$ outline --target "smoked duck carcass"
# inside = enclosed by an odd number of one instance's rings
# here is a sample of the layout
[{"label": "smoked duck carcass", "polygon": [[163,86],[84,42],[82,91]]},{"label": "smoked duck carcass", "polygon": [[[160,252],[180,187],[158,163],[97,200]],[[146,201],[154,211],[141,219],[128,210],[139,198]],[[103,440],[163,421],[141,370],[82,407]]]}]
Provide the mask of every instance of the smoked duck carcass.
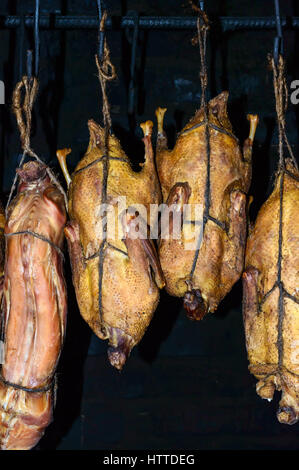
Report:
[{"label": "smoked duck carcass", "polygon": [[279,170],[277,174],[273,192],[259,211],[255,224],[248,238],[246,250],[245,269],[243,276],[244,295],[243,304],[243,315],[250,372],[258,379],[256,390],[260,397],[271,401],[275,390],[282,391],[282,396],[277,414],[278,419],[281,423],[292,424],[298,422],[299,412],[299,211],[299,171],[291,159],[287,159],[284,167]]},{"label": "smoked duck carcass", "polygon": [[[159,204],[161,196],[154,160],[151,141],[152,125],[151,120],[141,125],[144,132],[145,161],[140,172],[134,172],[117,138],[113,135],[108,135],[108,153],[105,152],[105,131],[91,119],[88,123],[90,135],[89,145],[86,154],[78,164],[71,178],[66,167],[66,156],[70,149],[58,150],[57,155],[68,184],[69,214],[70,221],[65,228],[72,268],[74,286],[81,315],[99,338],[109,340],[108,356],[111,364],[118,369],[122,368],[132,348],[141,340],[157,306],[159,298],[159,288],[165,286],[155,247],[147,232],[147,228],[143,239],[132,237],[137,220],[138,211],[130,214],[127,208],[135,208],[137,203],[145,208],[144,220],[150,225],[150,204]],[[113,210],[117,208],[119,197],[125,197],[124,206],[115,222],[116,230],[114,237],[109,229],[113,223],[108,220],[106,236],[103,229],[103,214],[101,210],[107,203]],[[116,232],[123,235],[116,237]]]},{"label": "smoked duck carcass", "polygon": [[[184,298],[184,306],[189,317],[197,320],[202,319],[207,312],[214,312],[221,301],[241,275],[243,267],[247,224],[246,209],[246,197],[251,181],[251,165],[252,145],[258,120],[257,116],[249,115],[250,127],[249,137],[244,143],[242,152],[238,140],[233,133],[227,113],[228,92],[223,92],[208,103],[206,115],[202,106],[181,132],[172,151],[167,149],[167,139],[163,127],[163,120],[166,109],[158,108],[156,112],[158,124],[157,149],[157,169],[161,184],[164,204],[175,207],[175,211],[183,213],[184,205],[202,207],[201,220],[195,220],[195,213],[191,208],[189,216],[181,218],[181,237],[173,237],[171,223],[168,237],[164,237],[162,229],[159,245],[159,256],[166,283],[166,288],[169,294]],[[193,238],[195,243],[192,249],[186,249],[186,241]],[[200,226],[200,230],[194,231],[191,227]]]},{"label": "smoked duck carcass", "polygon": [[0,379],[0,449],[5,450],[26,450],[35,446],[44,433],[46,427],[51,422],[55,397],[54,375],[62,347],[65,332],[67,307],[66,289],[63,274],[63,260],[62,247],[64,236],[63,229],[66,222],[66,212],[63,194],[49,178],[46,166],[36,161],[30,161],[17,170],[19,177],[18,193],[8,207],[5,227],[6,251],[4,279],[1,338],[4,343],[4,355]]}]

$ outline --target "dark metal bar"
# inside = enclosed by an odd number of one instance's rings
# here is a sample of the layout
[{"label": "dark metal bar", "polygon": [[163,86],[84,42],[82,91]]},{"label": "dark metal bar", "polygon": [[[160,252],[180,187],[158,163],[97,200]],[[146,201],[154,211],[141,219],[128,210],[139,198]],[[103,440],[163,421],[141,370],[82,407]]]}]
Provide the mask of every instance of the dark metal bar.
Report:
[{"label": "dark metal bar", "polygon": [[[50,15],[42,15],[39,22],[40,28],[49,29],[98,29],[98,16],[70,16],[54,15]],[[223,31],[250,30],[269,30],[276,29],[276,18],[275,17],[218,17],[220,23]],[[139,19],[139,29],[181,30],[196,29],[197,17],[159,17],[141,16]],[[105,26],[108,29],[115,29],[134,28],[134,17],[124,16],[122,17],[108,17]],[[0,28],[14,28],[19,26],[21,21],[20,16],[6,16],[2,15],[0,18]],[[281,26],[290,29],[299,29],[299,17],[281,17]],[[25,27],[33,27],[35,18],[31,15],[25,15]],[[211,21],[213,25],[213,19],[211,16]]]}]

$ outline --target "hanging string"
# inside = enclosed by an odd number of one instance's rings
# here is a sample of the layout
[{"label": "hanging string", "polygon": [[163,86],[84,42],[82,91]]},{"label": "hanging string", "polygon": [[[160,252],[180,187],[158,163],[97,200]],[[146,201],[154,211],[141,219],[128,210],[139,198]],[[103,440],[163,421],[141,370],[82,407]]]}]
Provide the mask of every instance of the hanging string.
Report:
[{"label": "hanging string", "polygon": [[298,170],[298,165],[286,134],[286,129],[285,114],[287,109],[288,101],[288,89],[286,81],[285,72],[285,63],[282,55],[279,55],[277,63],[275,61],[273,56],[269,54],[268,59],[273,72],[273,81],[275,97],[275,101],[277,117],[278,126],[279,148],[279,169],[285,169],[284,143],[286,144],[290,157],[294,165]]},{"label": "hanging string", "polygon": [[[18,168],[22,166],[27,155],[33,158],[41,164],[45,165],[43,161],[38,157],[31,147],[30,142],[32,119],[32,113],[33,105],[37,95],[38,89],[38,82],[37,78],[39,65],[39,52],[40,48],[39,31],[39,18],[40,4],[39,0],[35,0],[34,29],[34,36],[35,60],[34,64],[35,76],[32,77],[32,50],[27,50],[27,75],[23,76],[16,86],[13,93],[13,105],[12,107],[15,114],[20,134],[21,145],[23,150],[23,153]],[[61,192],[64,198],[66,208],[68,208],[68,203],[66,194],[63,188],[49,167],[46,166],[46,172],[51,180]],[[5,211],[7,216],[7,211],[17,185],[18,175],[16,172],[7,202]],[[24,90],[24,100],[22,105],[22,93]],[[22,66],[22,62],[20,61],[20,67]]]},{"label": "hanging string", "polygon": [[[201,106],[204,111],[204,130],[206,153],[206,175],[204,195],[203,223],[202,230],[203,234],[207,223],[210,218],[211,192],[211,158],[210,135],[208,113],[207,88],[208,82],[208,78],[206,60],[206,55],[207,35],[209,28],[209,21],[207,16],[203,10],[201,9],[190,0],[191,7],[198,13],[197,26],[197,38],[192,41],[193,45],[198,42],[200,54],[200,69],[201,95]],[[187,289],[192,289],[192,281],[199,255],[200,245],[201,247],[202,238],[198,235],[197,246],[194,255],[190,273],[190,282]]]},{"label": "hanging string", "polygon": [[198,13],[197,24],[197,38],[192,40],[193,45],[198,42],[200,54],[200,73],[201,89],[202,93],[201,98],[201,106],[204,108],[205,118],[207,118],[207,94],[206,92],[208,83],[208,79],[206,59],[207,34],[210,27],[208,17],[205,12],[196,5],[191,0],[190,2],[192,9]]},{"label": "hanging string", "polygon": [[[110,51],[105,36],[103,42],[103,47],[102,56],[95,55],[95,59],[98,72],[98,76],[100,83],[102,94],[103,102],[102,109],[103,117],[103,121],[105,129],[105,141],[108,140],[109,133],[111,129],[112,125],[111,117],[110,112],[110,105],[108,100],[106,88],[107,88],[107,82],[115,79],[116,75],[115,68],[110,59]],[[105,24],[107,17],[107,11],[104,11],[103,15],[100,22],[99,33],[99,37],[103,37],[102,35],[105,30]],[[107,142],[105,142],[106,147]],[[105,152],[106,155],[106,149]]]},{"label": "hanging string", "polygon": [[[30,141],[32,118],[32,110],[38,89],[38,82],[36,77],[28,78],[28,76],[24,76],[21,81],[17,83],[13,93],[13,110],[15,114],[20,134],[21,143],[23,152],[18,169],[22,166],[27,155],[33,158],[40,163],[44,165],[44,163],[31,148]],[[48,166],[46,167],[46,171],[51,180],[63,194],[66,206],[67,208],[67,197],[64,190],[55,176]],[[14,191],[15,191],[18,178],[18,174],[16,173],[10,192],[6,207],[6,216],[7,214],[7,210],[12,198]],[[21,103],[23,89],[24,91],[24,100],[22,105]]]},{"label": "hanging string", "polygon": [[[18,82],[14,90],[13,95],[13,110],[15,114],[20,133],[20,137],[22,146],[24,153],[34,157],[33,152],[30,147],[30,137],[32,118],[32,112],[33,104],[35,100],[37,94],[38,88],[38,82],[36,78],[29,79],[28,76],[23,76],[20,82]],[[21,96],[23,87],[25,90],[24,102],[21,106]]]}]

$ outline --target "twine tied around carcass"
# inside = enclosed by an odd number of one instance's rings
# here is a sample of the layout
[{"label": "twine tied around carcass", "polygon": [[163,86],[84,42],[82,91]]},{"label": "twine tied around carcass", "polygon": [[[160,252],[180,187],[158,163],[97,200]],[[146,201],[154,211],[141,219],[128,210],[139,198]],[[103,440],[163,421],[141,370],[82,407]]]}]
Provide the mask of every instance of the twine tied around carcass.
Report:
[{"label": "twine tied around carcass", "polygon": [[[107,201],[107,185],[109,169],[109,136],[111,132],[112,122],[110,112],[110,106],[107,95],[107,82],[115,79],[116,75],[115,68],[110,59],[110,52],[104,32],[105,32],[105,24],[107,17],[107,11],[105,10],[102,16],[101,2],[99,2],[99,16],[100,20],[99,31],[99,54],[94,55],[98,72],[98,78],[100,83],[102,94],[102,109],[104,129],[104,154],[102,159],[103,165],[103,177],[101,199],[101,204],[105,204]],[[100,244],[98,268],[99,278],[98,285],[99,291],[98,300],[100,321],[102,322],[102,294],[103,268],[106,246],[106,239],[104,238]],[[107,227],[107,222],[105,216],[102,219],[102,227],[103,233],[106,233]]]},{"label": "twine tied around carcass", "polygon": [[288,103],[288,89],[286,81],[285,72],[285,64],[283,56],[279,54],[278,60],[276,65],[273,55],[269,54],[268,59],[273,72],[273,81],[275,97],[275,101],[277,117],[278,126],[279,148],[279,169],[285,169],[284,143],[286,144],[290,157],[294,165],[298,170],[298,165],[289,142],[286,133],[286,129],[285,114],[287,109]]},{"label": "twine tied around carcass", "polygon": [[[20,134],[21,143],[23,152],[18,168],[22,166],[27,154],[28,155],[44,165],[44,163],[36,154],[32,149],[30,143],[30,139],[32,119],[32,110],[38,89],[38,80],[34,77],[30,78],[27,76],[23,76],[16,86],[13,93],[13,110],[15,114]],[[46,171],[50,179],[62,193],[65,201],[66,208],[68,207],[68,203],[66,193],[53,173],[47,165],[46,167]],[[18,174],[16,173],[12,184],[5,211],[7,217],[7,211],[17,184]],[[24,99],[22,105],[21,102],[23,89],[24,91]]]},{"label": "twine tied around carcass", "polygon": [[[191,0],[190,3],[193,10],[197,12],[198,16],[197,21],[197,37],[192,39],[192,44],[194,45],[198,43],[200,54],[200,68],[201,96],[201,108],[203,108],[204,114],[204,130],[206,153],[206,177],[204,195],[204,202],[203,219],[202,234],[204,233],[207,222],[210,217],[211,193],[211,157],[210,134],[209,125],[208,106],[207,95],[208,77],[206,61],[207,34],[210,27],[208,17],[204,11],[202,10]],[[187,285],[188,291],[192,292],[192,281],[198,260],[202,237],[198,234],[197,247],[195,251]]]}]

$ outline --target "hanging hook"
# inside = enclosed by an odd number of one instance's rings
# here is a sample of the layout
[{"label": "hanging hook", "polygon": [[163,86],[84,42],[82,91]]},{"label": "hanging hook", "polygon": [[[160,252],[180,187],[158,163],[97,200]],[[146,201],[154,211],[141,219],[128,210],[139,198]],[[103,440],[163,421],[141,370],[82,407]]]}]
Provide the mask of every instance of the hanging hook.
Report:
[{"label": "hanging hook", "polygon": [[25,21],[24,14],[21,14],[20,20],[19,39],[19,68],[18,75],[20,81],[23,75],[23,57],[25,29]]},{"label": "hanging hook", "polygon": [[[40,4],[39,0],[35,0],[34,24],[34,76],[36,77],[38,76],[39,62],[39,51],[40,47],[39,30],[39,16]],[[32,78],[33,60],[33,51],[31,50],[27,50],[26,75],[27,73],[28,78],[30,79]]]},{"label": "hanging hook", "polygon": [[131,53],[130,76],[129,91],[128,98],[128,114],[130,115],[134,113],[135,93],[136,82],[135,78],[136,66],[136,56],[138,39],[139,31],[139,14],[135,11],[131,11],[133,12],[128,12],[128,15],[133,16],[134,20],[134,26],[132,39],[131,44]]},{"label": "hanging hook", "polygon": [[35,72],[35,77],[39,76],[38,75],[39,63],[40,38],[39,40],[39,20],[40,8],[40,4],[39,0],[35,0],[35,4],[34,23],[34,48]]},{"label": "hanging hook", "polygon": [[98,46],[98,54],[99,62],[101,63],[103,59],[104,52],[105,32],[104,28],[101,28],[102,20],[105,8],[104,1],[102,0],[97,0],[98,12],[99,18],[99,22],[100,28],[99,26]]},{"label": "hanging hook", "polygon": [[283,54],[283,42],[282,29],[281,22],[280,9],[279,0],[274,0],[275,8],[276,25],[277,33],[276,37],[274,39],[274,51],[273,56],[275,64],[276,65],[278,64],[278,60],[279,56]]},{"label": "hanging hook", "polygon": [[33,78],[32,77],[32,70],[33,54],[32,50],[27,50],[26,70],[26,73],[29,79]]}]

